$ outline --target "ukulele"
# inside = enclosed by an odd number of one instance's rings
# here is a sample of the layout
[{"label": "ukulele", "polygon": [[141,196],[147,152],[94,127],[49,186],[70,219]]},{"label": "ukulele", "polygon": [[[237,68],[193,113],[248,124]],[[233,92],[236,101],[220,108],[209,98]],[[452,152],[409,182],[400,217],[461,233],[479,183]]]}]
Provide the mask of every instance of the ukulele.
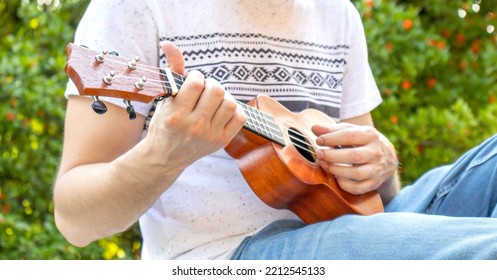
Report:
[{"label": "ukulele", "polygon": [[[318,110],[308,109],[296,114],[291,112],[275,100],[265,95],[260,95],[247,104],[237,101],[243,109],[246,116],[244,127],[225,148],[226,152],[235,159],[245,179],[255,194],[265,203],[274,208],[291,210],[307,224],[330,220],[345,214],[370,215],[384,211],[378,192],[374,191],[359,195],[350,194],[339,187],[335,178],[321,168],[316,157],[316,150],[327,148],[316,145],[316,137],[311,130],[312,125],[319,124],[323,125],[334,123],[333,119]],[[128,60],[106,51],[98,52],[79,45],[69,44],[66,49],[68,59],[65,69],[66,73],[75,84],[80,94],[93,97],[92,109],[100,115],[107,111],[105,104],[99,100],[99,95],[124,99],[130,119],[134,119],[136,115],[131,101],[135,101],[148,103],[177,95],[185,78],[167,68],[160,69],[143,64],[138,57]]]}]

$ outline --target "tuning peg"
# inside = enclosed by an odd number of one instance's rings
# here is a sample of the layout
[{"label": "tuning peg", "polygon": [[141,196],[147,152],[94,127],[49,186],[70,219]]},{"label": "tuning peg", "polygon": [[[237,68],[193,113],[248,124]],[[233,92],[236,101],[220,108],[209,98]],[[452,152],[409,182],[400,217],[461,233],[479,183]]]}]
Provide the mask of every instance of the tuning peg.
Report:
[{"label": "tuning peg", "polygon": [[111,71],[102,79],[106,84],[110,85],[112,84],[112,80],[115,75],[116,75],[115,71]]},{"label": "tuning peg", "polygon": [[144,86],[146,81],[147,81],[147,77],[145,76],[143,76],[140,81],[139,81],[134,84],[137,89],[142,90]]},{"label": "tuning peg", "polygon": [[103,63],[106,55],[110,55],[119,56],[119,54],[115,51],[108,52],[107,50],[102,50],[100,53],[95,56],[95,60],[101,63]]},{"label": "tuning peg", "polygon": [[104,50],[103,49],[100,53],[95,56],[95,60],[101,63],[104,61],[105,57],[108,53],[108,51]]},{"label": "tuning peg", "polygon": [[95,96],[93,96],[93,99],[94,101],[91,106],[95,113],[99,114],[103,114],[107,112],[107,108],[106,105]]},{"label": "tuning peg", "polygon": [[140,57],[136,56],[134,59],[128,62],[128,67],[132,70],[136,70],[137,66],[137,64],[140,60]]},{"label": "tuning peg", "polygon": [[129,116],[129,119],[132,120],[136,118],[136,113],[134,109],[133,104],[132,106],[129,100],[123,100],[127,107],[126,109]]}]

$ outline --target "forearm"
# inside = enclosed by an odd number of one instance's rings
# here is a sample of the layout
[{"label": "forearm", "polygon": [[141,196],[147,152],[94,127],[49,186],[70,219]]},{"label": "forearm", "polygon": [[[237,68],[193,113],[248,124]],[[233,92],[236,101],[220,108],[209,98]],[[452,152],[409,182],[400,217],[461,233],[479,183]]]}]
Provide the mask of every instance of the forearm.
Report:
[{"label": "forearm", "polygon": [[68,241],[77,246],[84,246],[93,241],[125,230],[136,222],[139,217],[150,207],[160,194],[164,192],[171,183],[177,178],[178,172],[165,172],[162,167],[154,163],[151,149],[141,141],[134,148],[111,162],[103,163],[82,165],[71,169],[58,177],[54,190],[55,217],[58,228]]}]

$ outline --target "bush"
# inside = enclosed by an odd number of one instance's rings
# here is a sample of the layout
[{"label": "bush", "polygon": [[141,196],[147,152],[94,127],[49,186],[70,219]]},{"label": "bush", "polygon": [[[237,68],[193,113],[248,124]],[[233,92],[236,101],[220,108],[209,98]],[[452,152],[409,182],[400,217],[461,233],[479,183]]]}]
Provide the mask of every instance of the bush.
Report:
[{"label": "bush", "polygon": [[65,64],[65,45],[73,39],[74,29],[89,1],[26,1],[0,1],[0,23],[2,27],[0,55],[0,83],[2,87],[0,94],[0,248],[2,259],[100,259],[137,258],[140,241],[135,229],[125,234],[102,240],[82,249],[69,245],[57,230],[54,224],[52,194],[51,187],[56,173],[61,150],[65,101],[63,94],[67,77],[63,71]]},{"label": "bush", "polygon": [[433,167],[453,162],[464,152],[495,133],[497,126],[495,121],[497,114],[496,98],[497,94],[496,37],[492,27],[497,26],[495,1],[468,1],[406,0],[402,1],[358,0],[354,2],[362,15],[369,47],[370,63],[385,102],[373,114],[378,129],[388,136],[397,148],[402,166],[402,176],[404,184],[408,184]]}]

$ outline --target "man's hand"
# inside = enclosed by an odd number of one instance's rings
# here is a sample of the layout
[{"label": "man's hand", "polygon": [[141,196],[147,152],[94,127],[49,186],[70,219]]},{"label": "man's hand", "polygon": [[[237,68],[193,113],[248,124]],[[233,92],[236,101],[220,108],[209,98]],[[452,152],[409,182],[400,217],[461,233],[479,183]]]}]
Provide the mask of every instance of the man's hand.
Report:
[{"label": "man's hand", "polygon": [[342,189],[353,194],[362,194],[380,188],[387,182],[391,181],[396,172],[398,164],[395,151],[392,144],[380,133],[374,127],[368,126],[362,126],[346,123],[343,123],[327,127],[319,126],[313,126],[313,132],[318,136],[317,144],[324,147],[318,151],[318,158],[323,169],[333,175]]},{"label": "man's hand", "polygon": [[[152,119],[147,137],[151,142],[159,157],[157,158],[159,165],[162,159],[168,159],[168,167],[173,162],[176,170],[183,169],[198,159],[227,145],[231,140],[241,129],[245,120],[244,112],[237,104],[233,97],[215,80],[205,77],[198,71],[191,71],[187,76],[176,98],[159,102],[158,106]],[[180,50],[171,43],[164,43],[162,47],[172,71],[180,74],[184,74],[184,61]]]}]

